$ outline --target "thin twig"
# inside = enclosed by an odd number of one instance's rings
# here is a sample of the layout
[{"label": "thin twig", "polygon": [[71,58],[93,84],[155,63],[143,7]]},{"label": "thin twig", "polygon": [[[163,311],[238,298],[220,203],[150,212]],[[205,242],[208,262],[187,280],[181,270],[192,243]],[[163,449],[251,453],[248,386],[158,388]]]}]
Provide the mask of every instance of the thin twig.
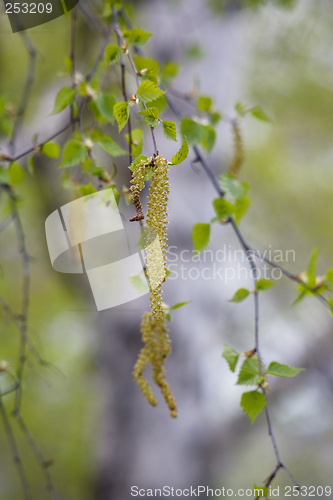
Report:
[{"label": "thin twig", "polygon": [[22,463],[16,442],[10,422],[8,418],[7,413],[2,402],[2,400],[0,397],[0,410],[1,416],[10,446],[12,450],[13,460],[15,464],[17,469],[24,494],[26,500],[32,500],[29,484],[26,478],[25,472]]}]

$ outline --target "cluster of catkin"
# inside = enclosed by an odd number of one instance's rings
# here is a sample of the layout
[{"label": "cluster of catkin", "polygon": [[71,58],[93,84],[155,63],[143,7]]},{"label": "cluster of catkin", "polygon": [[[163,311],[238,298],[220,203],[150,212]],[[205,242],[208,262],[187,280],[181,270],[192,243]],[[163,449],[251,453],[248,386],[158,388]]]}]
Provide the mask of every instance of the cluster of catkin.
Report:
[{"label": "cluster of catkin", "polygon": [[148,199],[148,208],[145,245],[147,262],[147,271],[149,282],[151,312],[143,315],[141,326],[142,340],[145,344],[140,353],[133,372],[134,378],[149,403],[155,406],[157,403],[148,380],[143,376],[143,372],[149,363],[152,367],[153,381],[158,385],[173,417],[177,417],[177,410],[176,403],[169,385],[166,380],[164,364],[166,357],[171,353],[171,348],[162,301],[162,284],[166,278],[167,215],[167,206],[169,191],[169,181],[168,176],[169,166],[167,161],[160,155],[155,158],[149,158],[146,162],[142,161],[133,173],[132,184],[132,200],[137,213],[131,220],[142,220],[144,216],[138,193],[143,189],[147,173],[152,171],[151,184]]}]

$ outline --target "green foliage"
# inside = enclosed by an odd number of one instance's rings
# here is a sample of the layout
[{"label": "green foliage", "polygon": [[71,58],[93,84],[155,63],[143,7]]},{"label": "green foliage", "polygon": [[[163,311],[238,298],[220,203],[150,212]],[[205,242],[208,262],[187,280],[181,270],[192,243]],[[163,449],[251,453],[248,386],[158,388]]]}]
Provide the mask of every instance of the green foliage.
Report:
[{"label": "green foliage", "polygon": [[246,358],[242,365],[238,376],[237,385],[260,385],[262,381],[263,377],[259,374],[259,361],[257,356],[253,356],[249,358]]},{"label": "green foliage", "polygon": [[[132,130],[131,137],[132,141],[131,148],[131,152],[134,157],[141,155],[143,147],[143,133],[141,129],[140,128],[136,128]],[[130,139],[128,134],[125,134],[124,136],[127,142],[128,144],[130,140]]]},{"label": "green foliage", "polygon": [[193,228],[192,233],[192,239],[194,247],[195,250],[199,252],[205,249],[207,246],[209,242],[210,236],[210,224],[204,223],[196,223]]},{"label": "green foliage", "polygon": [[227,362],[231,371],[234,372],[239,358],[239,353],[238,353],[228,346],[229,345],[224,344],[224,349],[222,355],[222,356]]},{"label": "green foliage", "polygon": [[240,403],[242,408],[249,418],[252,424],[258,416],[266,405],[266,399],[264,394],[257,391],[249,391],[251,392],[246,392],[242,394]]},{"label": "green foliage", "polygon": [[53,159],[57,159],[59,157],[60,153],[60,147],[58,143],[54,141],[50,141],[46,143],[44,143],[41,147],[41,152],[46,156]]},{"label": "green foliage", "polygon": [[181,147],[177,153],[171,158],[171,164],[173,165],[177,165],[183,162],[187,157],[189,152],[189,148],[186,136]]},{"label": "green foliage", "polygon": [[118,47],[117,45],[111,44],[106,47],[105,52],[105,58],[106,64],[110,64],[111,65],[117,63],[120,59],[121,56],[123,52],[122,48]]},{"label": "green foliage", "polygon": [[232,298],[232,299],[229,300],[229,302],[234,302],[236,303],[241,302],[247,298],[250,293],[250,291],[244,288],[241,288],[237,290]]},{"label": "green foliage", "polygon": [[188,304],[192,302],[190,301],[183,301],[185,302],[181,302],[177,303],[170,307],[170,310],[175,310]]},{"label": "green foliage", "polygon": [[76,90],[72,88],[67,87],[63,87],[59,92],[56,97],[54,106],[53,110],[51,114],[57,114],[64,110],[72,101],[76,93]]},{"label": "green foliage", "polygon": [[141,279],[142,278],[138,275],[130,275],[129,279],[131,284],[135,290],[139,292],[139,293],[143,293],[147,291],[148,287],[147,288],[147,283]]},{"label": "green foliage", "polygon": [[271,122],[270,118],[268,116],[263,109],[259,106],[250,107],[250,108],[247,107],[241,103],[237,102],[235,106],[235,109],[240,116],[243,117],[248,114],[261,121],[267,122]]},{"label": "green foliage", "polygon": [[165,94],[165,91],[163,91],[152,82],[148,80],[144,80],[140,85],[136,93],[137,98],[139,98],[141,102],[146,103],[148,103],[154,101],[159,98]]},{"label": "green foliage", "polygon": [[213,206],[217,216],[217,217],[213,220],[222,221],[228,218],[233,214],[235,210],[235,206],[234,205],[223,198],[217,198],[213,200]]},{"label": "green foliage", "polygon": [[177,143],[177,132],[175,123],[172,121],[161,120],[163,132],[165,137],[170,140],[176,141]]},{"label": "green foliage", "polygon": [[118,145],[118,143],[108,136],[104,136],[98,143],[104,150],[112,156],[115,157],[126,155],[127,153],[122,147]]},{"label": "green foliage", "polygon": [[277,284],[275,282],[262,278],[264,279],[259,279],[256,283],[256,290],[261,291],[266,291],[270,289]]},{"label": "green foliage", "polygon": [[10,182],[13,184],[19,184],[23,181],[25,173],[24,170],[20,164],[16,162],[12,162],[9,167],[9,170],[8,170]]},{"label": "green foliage", "polygon": [[300,373],[304,369],[292,367],[288,365],[284,364],[281,364],[277,362],[271,362],[267,370],[267,374],[273,375],[276,376],[289,378],[294,377]]},{"label": "green foliage", "polygon": [[226,197],[235,205],[234,216],[237,224],[246,213],[250,205],[251,201],[247,194],[249,187],[247,183],[239,181],[229,174],[225,173],[220,176],[220,185],[224,192]]},{"label": "green foliage", "polygon": [[139,111],[139,112],[147,124],[148,124],[153,127],[157,127],[159,123],[158,116],[159,118],[159,113],[157,108],[153,107],[149,108],[146,109],[148,110]]},{"label": "green foliage", "polygon": [[182,136],[187,138],[189,145],[196,145],[200,143],[205,137],[205,130],[202,124],[189,117],[185,117],[181,119],[180,126]]},{"label": "green foliage", "polygon": [[89,183],[85,185],[81,185],[79,188],[79,190],[82,195],[83,196],[87,196],[96,193],[97,191],[94,186],[90,183]]},{"label": "green foliage", "polygon": [[198,112],[208,113],[210,112],[212,107],[213,101],[211,97],[202,95],[203,96],[199,96],[197,100],[197,108]]},{"label": "green foliage", "polygon": [[94,101],[97,107],[99,112],[108,122],[113,123],[114,121],[114,114],[113,114],[116,101],[115,97],[111,94],[107,93],[101,93],[96,97],[95,101]]},{"label": "green foliage", "polygon": [[134,159],[129,167],[129,169],[133,172],[135,171],[137,167],[143,160],[146,161],[148,160],[147,156],[141,155]]},{"label": "green foliage", "polygon": [[60,167],[63,168],[71,167],[81,163],[85,160],[88,152],[88,148],[81,142],[75,139],[71,139],[65,144],[62,156]]},{"label": "green foliage", "polygon": [[129,104],[126,102],[120,102],[116,104],[115,104],[113,109],[113,113],[118,125],[119,132],[123,129],[127,122],[129,118],[130,112]]},{"label": "green foliage", "polygon": [[177,63],[172,61],[167,61],[169,62],[166,62],[162,69],[161,75],[161,79],[163,83],[168,84],[170,83],[170,80],[176,77],[179,71],[179,66]]},{"label": "green foliage", "polygon": [[146,31],[140,28],[135,28],[131,30],[124,31],[124,36],[128,44],[139,45],[144,45],[149,39],[153,34]]},{"label": "green foliage", "polygon": [[215,144],[216,138],[216,132],[213,126],[209,125],[203,125],[204,136],[201,142],[201,144],[204,150],[208,153],[211,151]]}]

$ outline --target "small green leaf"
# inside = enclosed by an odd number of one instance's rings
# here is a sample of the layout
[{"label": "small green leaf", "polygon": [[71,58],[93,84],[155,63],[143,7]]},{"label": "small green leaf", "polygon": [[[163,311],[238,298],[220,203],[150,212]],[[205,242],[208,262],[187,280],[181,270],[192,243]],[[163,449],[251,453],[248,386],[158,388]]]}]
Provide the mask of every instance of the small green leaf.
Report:
[{"label": "small green leaf", "polygon": [[276,376],[289,378],[294,377],[300,373],[304,369],[292,367],[288,365],[284,364],[281,364],[277,362],[271,362],[268,368],[267,372],[268,374]]},{"label": "small green leaf", "polygon": [[222,356],[227,362],[231,371],[234,372],[239,358],[239,353],[238,353],[228,346],[229,345],[224,344],[224,349],[222,355]]},{"label": "small green leaf", "polygon": [[8,184],[10,181],[9,175],[9,171],[8,169],[1,166],[0,167],[0,182],[6,184]]},{"label": "small green leaf", "polygon": [[116,157],[122,156],[127,154],[127,152],[112,139],[108,136],[104,136],[98,143],[105,151],[111,155],[111,156]]},{"label": "small green leaf", "polygon": [[[134,157],[141,155],[143,147],[143,131],[139,128],[134,128],[131,133],[132,145],[131,152]],[[125,140],[126,138],[127,143],[129,143],[129,134],[124,134]]]},{"label": "small green leaf", "polygon": [[30,175],[34,175],[34,162],[35,156],[30,156],[27,161],[27,169]]},{"label": "small green leaf", "polygon": [[57,114],[64,110],[71,102],[74,97],[76,93],[76,90],[72,88],[67,87],[63,87],[59,92],[56,97],[54,106],[53,110],[51,114]]},{"label": "small green leaf", "polygon": [[150,107],[152,108],[147,108],[147,110],[139,111],[139,112],[145,121],[147,123],[151,126],[156,128],[159,123],[158,119],[159,115],[158,109],[154,107]]},{"label": "small green leaf", "polygon": [[261,412],[266,405],[266,400],[264,394],[257,391],[251,391],[242,394],[241,400],[240,404],[245,413],[249,416],[251,423],[253,423],[257,417]]},{"label": "small green leaf", "polygon": [[24,170],[20,164],[16,162],[12,162],[14,163],[11,163],[8,170],[10,182],[13,184],[19,184],[23,181],[25,173]]},{"label": "small green leaf", "polygon": [[185,302],[181,302],[177,303],[171,307],[169,308],[172,310],[174,310],[184,306],[190,303],[192,301],[183,301]]},{"label": "small green leaf", "polygon": [[260,106],[254,106],[248,110],[252,116],[262,121],[271,123],[271,120],[265,112]]},{"label": "small green leaf", "polygon": [[144,80],[140,85],[136,93],[136,96],[144,103],[148,103],[153,101],[159,98],[165,94],[166,92],[157,87],[154,83],[148,80]]},{"label": "small green leaf", "polygon": [[135,28],[131,30],[124,31],[124,36],[128,44],[139,45],[144,45],[149,39],[149,38],[154,34],[143,30],[139,28]]},{"label": "small green leaf", "polygon": [[232,299],[229,300],[229,302],[234,302],[236,303],[241,302],[247,298],[250,293],[250,291],[244,288],[239,288],[241,289],[238,289],[232,298]]},{"label": "small green leaf", "polygon": [[49,141],[51,142],[44,143],[41,147],[41,152],[46,156],[53,159],[57,159],[59,157],[60,153],[60,147],[58,143],[53,141]]},{"label": "small green leaf", "polygon": [[185,117],[181,119],[180,125],[181,133],[183,137],[187,137],[189,145],[196,145],[200,143],[204,140],[205,136],[205,130],[204,126],[196,121],[189,117]]},{"label": "small green leaf", "polygon": [[140,293],[144,293],[148,291],[148,287],[146,282],[141,279],[139,275],[130,275],[129,280],[130,278],[130,282],[133,287],[137,291]]},{"label": "small green leaf", "polygon": [[261,291],[266,291],[276,285],[276,283],[275,282],[262,278],[264,279],[259,279],[256,283],[256,290]]},{"label": "small green leaf", "polygon": [[213,202],[214,209],[216,213],[217,217],[219,221],[225,220],[233,214],[235,210],[235,206],[223,198],[215,198]]},{"label": "small green leaf", "polygon": [[238,224],[243,216],[245,215],[251,203],[251,200],[249,196],[245,195],[238,198],[235,201],[235,211],[234,216],[236,224]]},{"label": "small green leaf", "polygon": [[203,96],[199,96],[197,100],[197,108],[199,112],[210,112],[213,102],[211,98],[212,97],[201,95]]},{"label": "small green leaf", "polygon": [[296,306],[297,305],[304,299],[307,294],[308,296],[308,292],[307,290],[303,288],[303,289],[299,294],[295,300],[292,304],[292,306]]},{"label": "small green leaf", "polygon": [[162,95],[162,96],[150,103],[147,103],[147,107],[153,107],[153,106],[157,108],[160,114],[161,115],[165,110],[168,106],[168,103],[164,95]]},{"label": "small green leaf", "polygon": [[171,79],[176,77],[178,73],[179,69],[179,65],[176,63],[172,61],[167,61],[169,62],[166,62],[162,69],[161,78],[162,81],[168,84]]},{"label": "small green leaf", "polygon": [[159,64],[157,60],[149,58],[142,57],[136,54],[134,58],[135,65],[137,70],[145,75],[152,76],[157,76],[159,72]]},{"label": "small green leaf", "polygon": [[263,486],[258,486],[254,484],[253,491],[253,496],[256,497],[267,497],[269,493],[269,491],[267,487]]},{"label": "small green leaf", "polygon": [[167,121],[163,120],[162,123],[162,127],[164,135],[167,139],[172,140],[177,142],[177,132],[175,123],[172,121]]},{"label": "small green leaf", "polygon": [[246,183],[242,183],[235,179],[229,174],[226,173],[221,175],[220,180],[220,184],[226,195],[228,197],[234,200],[236,200],[244,196],[248,190],[248,186]]},{"label": "small green leaf", "polygon": [[147,156],[141,155],[134,159],[129,167],[129,169],[133,172],[134,172],[139,164],[142,160],[146,161],[148,160]]},{"label": "small green leaf", "polygon": [[316,248],[311,252],[308,264],[307,273],[308,276],[311,277],[315,277],[317,266],[317,262],[319,250],[319,248]]},{"label": "small green leaf", "polygon": [[105,60],[107,64],[114,64],[119,61],[121,56],[123,52],[122,48],[118,47],[117,45],[111,44],[106,47],[105,52]]},{"label": "small green leaf", "polygon": [[241,368],[238,376],[237,385],[258,385],[262,382],[262,377],[259,372],[259,364],[257,355],[252,357],[245,359]]},{"label": "small green leaf", "polygon": [[63,152],[60,168],[71,167],[83,162],[87,155],[88,151],[87,147],[79,141],[73,139],[68,141],[65,145]]},{"label": "small green leaf", "polygon": [[194,247],[195,250],[199,252],[205,249],[207,246],[209,242],[210,236],[210,224],[204,223],[198,223],[194,225],[192,232],[192,239]]},{"label": "small green leaf", "polygon": [[183,162],[187,157],[189,152],[189,148],[186,136],[181,147],[177,153],[171,158],[171,164],[173,165],[177,165]]},{"label": "small green leaf", "polygon": [[326,275],[326,281],[327,281],[331,284],[333,285],[333,268],[331,268],[327,270]]},{"label": "small green leaf", "polygon": [[203,127],[202,125],[204,132],[204,137],[201,142],[201,144],[204,150],[208,153],[211,151],[214,146],[216,139],[216,132],[213,126],[209,125],[204,125]]},{"label": "small green leaf", "polygon": [[105,93],[100,93],[94,101],[100,113],[108,122],[113,123],[114,121],[114,116],[113,112],[116,101],[115,97],[111,94]]},{"label": "small green leaf", "polygon": [[126,124],[129,118],[130,111],[129,104],[126,102],[120,102],[116,104],[115,104],[113,109],[113,113],[118,125],[119,132],[121,131]]},{"label": "small green leaf", "polygon": [[79,190],[82,195],[83,196],[87,196],[96,193],[97,191],[93,185],[91,184],[93,183],[88,183],[88,184],[80,186],[79,189]]}]

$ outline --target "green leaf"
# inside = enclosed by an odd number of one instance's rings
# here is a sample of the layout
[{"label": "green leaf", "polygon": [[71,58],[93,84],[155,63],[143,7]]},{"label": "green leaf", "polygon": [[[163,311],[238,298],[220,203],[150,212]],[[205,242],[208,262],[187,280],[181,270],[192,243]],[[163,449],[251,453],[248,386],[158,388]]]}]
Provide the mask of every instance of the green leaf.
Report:
[{"label": "green leaf", "polygon": [[260,106],[254,106],[248,110],[252,116],[262,121],[270,123],[272,121]]},{"label": "green leaf", "polygon": [[168,103],[164,95],[162,95],[162,96],[155,100],[151,103],[147,103],[147,107],[156,107],[159,111],[160,114],[162,114],[168,106]]},{"label": "green leaf", "polygon": [[91,184],[93,183],[88,183],[88,184],[80,186],[79,189],[79,190],[82,195],[83,196],[87,196],[96,193],[97,191],[93,185]]},{"label": "green leaf", "polygon": [[185,302],[181,302],[177,303],[171,307],[169,308],[172,310],[174,310],[184,306],[190,303],[192,301],[183,301]]},{"label": "green leaf", "polygon": [[105,52],[105,60],[107,64],[114,64],[119,61],[121,56],[123,53],[123,49],[113,44],[111,44],[106,47]]},{"label": "green leaf", "polygon": [[213,126],[209,125],[204,125],[203,127],[202,125],[204,132],[204,137],[201,142],[201,144],[204,150],[208,153],[211,151],[215,143],[216,139],[216,132]]},{"label": "green leaf", "polygon": [[144,119],[146,123],[153,127],[157,127],[159,123],[158,116],[159,118],[159,113],[157,108],[155,107],[151,107],[146,110],[140,111],[139,112]]},{"label": "green leaf", "polygon": [[142,74],[150,76],[157,76],[159,72],[159,62],[154,59],[142,57],[138,55],[134,55],[134,60],[136,68],[139,72],[142,72]]},{"label": "green leaf", "polygon": [[189,148],[187,138],[185,137],[184,141],[181,147],[177,153],[171,158],[171,164],[173,165],[177,165],[183,162],[187,157],[189,152]]},{"label": "green leaf", "polygon": [[212,97],[201,95],[203,96],[199,96],[197,100],[197,108],[199,112],[210,112],[213,102],[211,98]]},{"label": "green leaf", "polygon": [[71,102],[74,97],[76,93],[76,90],[72,88],[67,87],[63,87],[59,92],[56,97],[54,106],[53,110],[51,114],[57,114],[64,110]]},{"label": "green leaf", "polygon": [[8,184],[10,181],[9,175],[9,171],[8,169],[1,166],[0,167],[0,182],[6,184]]},{"label": "green leaf", "polygon": [[232,298],[232,299],[229,300],[229,302],[234,302],[236,303],[241,302],[247,298],[250,293],[250,291],[244,288],[239,288],[241,289],[238,289]]},{"label": "green leaf", "polygon": [[58,143],[54,141],[49,141],[51,142],[44,143],[41,147],[41,152],[46,156],[53,159],[57,159],[59,157],[60,153],[60,147]]},{"label": "green leaf", "polygon": [[304,369],[292,367],[288,365],[284,364],[281,364],[277,362],[271,362],[268,368],[267,372],[268,374],[276,376],[289,378],[294,377],[300,373]]},{"label": "green leaf", "polygon": [[136,96],[144,103],[148,103],[153,101],[159,98],[165,94],[166,92],[157,87],[154,83],[148,80],[144,80],[140,85],[136,93]]},{"label": "green leaf", "polygon": [[177,132],[175,123],[172,121],[170,121],[162,120],[162,127],[164,135],[167,139],[172,140],[177,142]]},{"label": "green leaf", "polygon": [[179,69],[179,65],[176,63],[172,61],[167,61],[169,62],[166,62],[162,69],[161,78],[162,81],[168,84],[171,79],[176,77],[178,73]]},{"label": "green leaf", "polygon": [[204,126],[196,121],[189,117],[185,117],[181,119],[180,125],[181,133],[183,137],[187,137],[189,145],[196,145],[202,142],[205,137],[205,130]]},{"label": "green leaf", "polygon": [[123,34],[128,44],[139,45],[144,45],[149,39],[149,38],[154,34],[143,30],[139,28],[133,28],[135,29],[125,31]]},{"label": "green leaf", "polygon": [[8,170],[10,182],[13,184],[19,184],[23,181],[25,173],[24,170],[20,164],[16,162],[12,162],[14,163],[11,163]]},{"label": "green leaf", "polygon": [[327,270],[326,275],[326,281],[327,281],[331,284],[333,284],[333,268],[331,268]]},{"label": "green leaf", "polygon": [[229,345],[224,344],[224,349],[222,355],[222,356],[227,362],[231,371],[234,372],[239,358],[239,353],[238,353],[228,346]]},{"label": "green leaf", "polygon": [[251,391],[242,394],[241,400],[240,404],[245,413],[249,416],[251,423],[253,423],[257,417],[261,412],[266,405],[266,400],[264,394],[257,391]]},{"label": "green leaf", "polygon": [[133,172],[134,172],[139,164],[142,160],[146,161],[148,160],[147,156],[141,155],[138,156],[138,157],[134,159],[129,167],[129,169]]},{"label": "green leaf", "polygon": [[246,183],[242,183],[232,177],[230,174],[225,173],[220,176],[220,184],[226,195],[228,197],[234,200],[239,199],[245,195],[248,189],[248,185]]},{"label": "green leaf", "polygon": [[27,169],[30,175],[33,175],[34,173],[34,167],[35,169],[34,162],[35,156],[30,156],[27,161]]},{"label": "green leaf", "polygon": [[209,242],[210,236],[210,224],[204,223],[198,223],[194,225],[192,232],[192,239],[194,247],[195,250],[199,252],[205,249],[207,246]]},{"label": "green leaf", "polygon": [[307,273],[308,276],[311,277],[315,277],[317,266],[317,261],[319,250],[319,248],[316,248],[311,252],[308,264]]},{"label": "green leaf", "polygon": [[[134,157],[141,155],[143,147],[143,132],[140,128],[137,128],[133,129],[131,134],[132,144],[131,152]],[[125,140],[126,138],[127,143],[129,143],[129,134],[124,134]]]},{"label": "green leaf", "polygon": [[245,215],[251,203],[251,200],[249,196],[245,195],[235,200],[235,211],[234,216],[236,224],[238,224],[243,216]]},{"label": "green leaf", "polygon": [[170,322],[172,321],[172,317],[170,313],[168,312],[166,313],[165,314],[166,319]]},{"label": "green leaf", "polygon": [[258,486],[254,484],[253,491],[253,496],[256,497],[267,497],[269,493],[269,491],[267,487],[263,486]]},{"label": "green leaf", "polygon": [[72,139],[67,142],[64,147],[61,164],[60,163],[60,168],[71,167],[83,162],[86,157],[88,152],[88,148],[83,144],[77,140]]},{"label": "green leaf", "polygon": [[214,112],[210,114],[210,120],[212,124],[212,125],[216,125],[222,118],[222,117],[221,113],[217,112]]},{"label": "green leaf", "polygon": [[304,299],[307,294],[308,296],[308,292],[307,290],[303,288],[303,289],[299,294],[295,300],[292,304],[292,306],[296,306],[297,305]]},{"label": "green leaf", "polygon": [[256,283],[256,290],[261,291],[266,291],[276,285],[276,283],[272,281],[265,279],[259,279]]},{"label": "green leaf", "polygon": [[217,217],[218,220],[221,221],[226,219],[231,216],[234,212],[235,208],[235,206],[223,198],[215,198],[213,202],[214,209],[216,213]]},{"label": "green leaf", "polygon": [[127,122],[129,118],[130,111],[129,104],[126,102],[120,102],[116,104],[115,104],[113,109],[113,113],[118,125],[119,132],[121,131]]},{"label": "green leaf", "polygon": [[129,279],[131,284],[135,290],[136,290],[140,293],[144,293],[148,291],[148,287],[146,282],[141,279],[139,275],[130,275]]},{"label": "green leaf", "polygon": [[257,355],[252,357],[245,359],[241,368],[238,376],[237,385],[259,385],[262,381],[262,377],[259,372],[259,364]]},{"label": "green leaf", "polygon": [[105,93],[100,93],[94,101],[100,113],[108,122],[113,123],[114,121],[114,116],[113,112],[116,101],[115,97],[111,94]]},{"label": "green leaf", "polygon": [[116,157],[122,156],[127,154],[127,152],[120,146],[114,140],[108,136],[104,136],[98,143],[105,151],[111,155],[111,156]]}]

